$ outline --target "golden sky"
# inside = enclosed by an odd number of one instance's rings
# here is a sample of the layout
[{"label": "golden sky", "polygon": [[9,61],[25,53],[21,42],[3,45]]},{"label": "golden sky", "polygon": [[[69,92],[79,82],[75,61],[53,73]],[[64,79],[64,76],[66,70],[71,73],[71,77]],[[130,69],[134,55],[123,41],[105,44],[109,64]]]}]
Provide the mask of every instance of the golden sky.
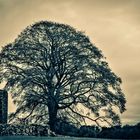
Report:
[{"label": "golden sky", "polygon": [[[13,41],[21,31],[29,25],[37,21],[44,20],[54,21],[56,22],[68,24],[76,28],[85,32],[85,34],[89,36],[91,40],[98,48],[102,50],[107,59],[111,68],[115,73],[121,77],[123,81],[122,88],[126,96],[127,102],[126,106],[128,110],[121,116],[123,124],[124,123],[134,124],[140,121],[140,58],[140,0],[0,0],[0,47],[5,45]],[[10,99],[9,102],[9,112],[13,112],[14,108]]]}]

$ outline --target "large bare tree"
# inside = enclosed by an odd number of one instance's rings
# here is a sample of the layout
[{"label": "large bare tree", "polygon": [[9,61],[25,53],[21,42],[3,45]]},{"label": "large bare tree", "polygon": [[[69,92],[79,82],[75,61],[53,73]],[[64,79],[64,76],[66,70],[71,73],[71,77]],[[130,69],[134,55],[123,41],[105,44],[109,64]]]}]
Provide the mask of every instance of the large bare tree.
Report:
[{"label": "large bare tree", "polygon": [[[51,130],[54,130],[55,122],[59,119],[66,119],[71,123],[80,124],[88,121],[88,120],[96,122],[98,125],[104,121],[111,125],[118,124],[120,123],[119,117],[117,112],[123,112],[125,109],[125,98],[120,87],[121,79],[112,72],[104,58],[101,51],[90,42],[89,38],[82,33],[67,25],[44,21],[43,21],[27,27],[17,38],[13,43],[9,44],[3,48],[0,54],[0,82],[6,81],[5,90],[12,94],[13,101],[17,107],[16,112],[10,115],[12,119],[18,118],[23,120],[27,120],[31,123],[49,123]],[[114,110],[118,107],[118,111]]]}]

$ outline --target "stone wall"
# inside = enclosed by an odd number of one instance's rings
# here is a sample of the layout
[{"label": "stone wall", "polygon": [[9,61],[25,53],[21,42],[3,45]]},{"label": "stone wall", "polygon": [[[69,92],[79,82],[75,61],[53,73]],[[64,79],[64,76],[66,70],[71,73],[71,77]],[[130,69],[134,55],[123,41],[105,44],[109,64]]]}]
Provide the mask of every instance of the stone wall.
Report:
[{"label": "stone wall", "polygon": [[6,124],[7,123],[8,109],[8,95],[6,91],[2,90],[0,90],[0,124]]}]

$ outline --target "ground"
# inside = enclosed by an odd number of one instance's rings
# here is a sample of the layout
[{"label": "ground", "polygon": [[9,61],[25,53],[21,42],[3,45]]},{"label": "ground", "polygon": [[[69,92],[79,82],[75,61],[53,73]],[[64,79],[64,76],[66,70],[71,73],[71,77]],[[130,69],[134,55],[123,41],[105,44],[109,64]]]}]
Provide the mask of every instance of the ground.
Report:
[{"label": "ground", "polygon": [[[103,140],[103,139],[89,138],[81,138],[67,137],[40,137],[26,136],[2,136],[4,137],[0,137],[0,140]],[[105,139],[108,140],[112,140],[110,139]]]}]

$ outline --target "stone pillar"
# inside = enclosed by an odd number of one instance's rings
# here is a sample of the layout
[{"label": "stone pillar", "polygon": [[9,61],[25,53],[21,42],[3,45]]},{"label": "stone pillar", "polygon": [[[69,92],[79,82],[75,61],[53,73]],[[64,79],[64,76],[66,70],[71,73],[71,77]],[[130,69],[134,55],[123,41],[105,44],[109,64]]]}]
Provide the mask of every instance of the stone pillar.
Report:
[{"label": "stone pillar", "polygon": [[0,124],[6,124],[7,123],[8,109],[8,95],[6,91],[4,90],[0,90]]}]

